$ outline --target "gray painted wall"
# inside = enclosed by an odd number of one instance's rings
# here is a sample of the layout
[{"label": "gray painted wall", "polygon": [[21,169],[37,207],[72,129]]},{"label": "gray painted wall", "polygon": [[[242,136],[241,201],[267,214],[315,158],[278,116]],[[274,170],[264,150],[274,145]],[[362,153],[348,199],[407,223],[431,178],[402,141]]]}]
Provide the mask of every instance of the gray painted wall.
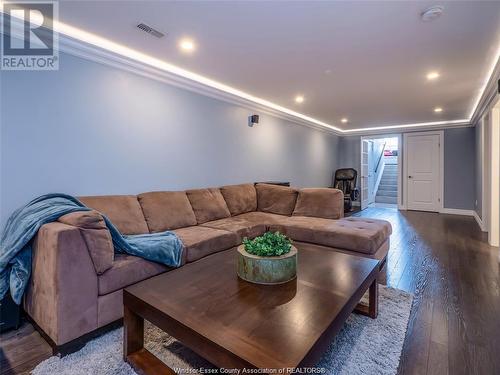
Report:
[{"label": "gray painted wall", "polygon": [[483,141],[481,136],[483,123],[480,120],[475,127],[475,204],[476,202],[475,209],[479,217],[482,219],[482,180],[483,178],[482,163]]},{"label": "gray painted wall", "polygon": [[153,190],[170,190],[203,187],[262,180],[286,180],[297,186],[330,186],[333,169],[337,168],[338,137],[270,116],[261,114],[261,122],[252,128],[247,125],[247,116],[253,111],[193,93],[123,71],[61,53],[60,70],[52,72],[0,71],[1,153],[0,196],[2,224],[14,209],[38,195],[50,192],[64,192],[77,195],[112,194],[133,194]]},{"label": "gray painted wall", "polygon": [[446,129],[444,132],[444,207],[449,208],[473,210],[475,205],[475,183],[476,178],[475,165],[475,128],[458,128],[456,129]]},{"label": "gray painted wall", "polygon": [[[476,184],[475,172],[476,168],[475,161],[476,155],[475,132],[475,128],[459,128],[455,129],[444,129],[444,208],[466,209],[473,210],[476,198]],[[342,137],[339,143],[339,167],[352,167],[360,171],[360,136],[351,136],[347,137]]]},{"label": "gray painted wall", "polygon": [[[145,191],[182,189],[263,180],[289,180],[296,186],[329,186],[335,168],[353,167],[360,171],[360,136],[337,137],[261,113],[261,123],[251,128],[246,123],[251,110],[170,86],[147,78],[61,53],[60,71],[52,72],[30,72],[0,71],[0,157],[0,221],[2,225],[12,210],[38,195],[56,191],[77,195],[108,194],[133,194]],[[477,211],[481,210],[481,180],[477,174],[477,128],[445,129],[445,208],[474,209],[475,197],[479,200]]]},{"label": "gray painted wall", "polygon": [[360,188],[361,156],[361,151],[360,136],[346,136],[340,138],[338,153],[338,168],[355,168],[358,172],[357,187]]}]

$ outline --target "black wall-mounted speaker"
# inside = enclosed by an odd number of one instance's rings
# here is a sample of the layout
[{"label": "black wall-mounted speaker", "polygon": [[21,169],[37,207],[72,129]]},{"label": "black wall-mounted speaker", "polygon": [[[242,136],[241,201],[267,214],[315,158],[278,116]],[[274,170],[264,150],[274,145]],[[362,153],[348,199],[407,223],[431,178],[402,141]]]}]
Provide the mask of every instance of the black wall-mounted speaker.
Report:
[{"label": "black wall-mounted speaker", "polygon": [[259,115],[251,115],[250,118],[250,122],[253,124],[258,124],[259,122]]}]

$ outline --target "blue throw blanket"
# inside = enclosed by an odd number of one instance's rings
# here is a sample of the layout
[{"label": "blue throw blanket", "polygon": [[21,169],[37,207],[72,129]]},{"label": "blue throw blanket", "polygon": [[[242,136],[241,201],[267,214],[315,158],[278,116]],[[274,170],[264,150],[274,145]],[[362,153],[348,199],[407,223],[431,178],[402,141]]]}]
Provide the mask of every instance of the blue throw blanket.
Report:
[{"label": "blue throw blanket", "polygon": [[[0,298],[4,297],[9,288],[14,301],[19,305],[29,279],[31,271],[31,241],[41,226],[54,221],[66,214],[78,211],[87,211],[91,210],[74,197],[64,194],[49,194],[38,197],[14,212],[7,221],[0,242]],[[174,267],[180,266],[182,257],[182,241],[172,232],[168,231],[154,234],[134,235],[122,235],[114,225],[103,215],[106,224],[111,234],[115,251],[133,255]]]}]

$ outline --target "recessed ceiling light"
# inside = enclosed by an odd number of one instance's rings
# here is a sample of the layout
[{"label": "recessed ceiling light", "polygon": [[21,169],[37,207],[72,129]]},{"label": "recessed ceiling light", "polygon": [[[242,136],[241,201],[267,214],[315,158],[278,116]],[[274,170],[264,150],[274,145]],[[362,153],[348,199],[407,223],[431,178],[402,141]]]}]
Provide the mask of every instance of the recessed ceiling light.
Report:
[{"label": "recessed ceiling light", "polygon": [[435,109],[434,107],[434,111],[435,113],[439,113],[443,111],[444,110],[440,107],[436,107]]},{"label": "recessed ceiling light", "polygon": [[439,72],[435,71],[431,71],[433,72],[429,72],[426,77],[427,77],[428,80],[434,80],[440,77],[440,76]]},{"label": "recessed ceiling light", "polygon": [[436,6],[432,6],[428,8],[421,13],[421,17],[422,21],[427,22],[433,21],[434,20],[438,18],[442,15],[444,8],[443,6],[437,5]]},{"label": "recessed ceiling light", "polygon": [[347,123],[348,121],[348,119],[344,117],[344,118],[341,119],[342,124],[343,123]]},{"label": "recessed ceiling light", "polygon": [[186,39],[181,39],[179,43],[179,46],[181,50],[186,52],[190,52],[194,51],[195,47],[195,43],[191,39],[185,38]]},{"label": "recessed ceiling light", "polygon": [[303,103],[304,101],[304,96],[300,95],[297,95],[295,98],[295,102],[298,103]]}]

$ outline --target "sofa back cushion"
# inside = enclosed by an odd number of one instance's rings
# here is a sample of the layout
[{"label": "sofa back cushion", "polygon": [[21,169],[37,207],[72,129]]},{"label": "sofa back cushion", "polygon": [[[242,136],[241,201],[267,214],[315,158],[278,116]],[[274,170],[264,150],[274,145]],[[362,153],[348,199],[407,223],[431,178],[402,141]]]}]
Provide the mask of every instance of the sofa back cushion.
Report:
[{"label": "sofa back cushion", "polygon": [[296,189],[289,187],[266,184],[258,184],[255,186],[257,193],[258,210],[260,211],[277,214],[290,216],[295,208],[298,192]]},{"label": "sofa back cushion", "polygon": [[342,191],[337,189],[323,188],[306,188],[299,190],[297,201],[293,212],[293,216],[301,216],[316,217],[330,219],[338,219],[343,217],[344,200]]},{"label": "sofa back cushion", "polygon": [[184,191],[170,192],[151,192],[138,195],[138,199],[148,226],[151,233],[158,232],[196,225],[197,221],[188,197]]},{"label": "sofa back cushion", "polygon": [[242,184],[238,185],[234,185],[224,186],[220,188],[221,193],[223,197],[232,216],[233,216],[257,210],[257,197],[255,188],[254,184]]},{"label": "sofa back cushion", "polygon": [[231,215],[222,194],[218,188],[208,188],[206,189],[198,189],[186,191],[187,195],[192,207],[197,220],[197,224],[201,224],[210,221],[228,217]]},{"label": "sofa back cushion", "polygon": [[130,195],[111,195],[109,196],[95,196],[79,197],[79,200],[87,206],[105,215],[117,228],[121,233],[126,235],[137,234],[141,234],[150,233],[141,208],[136,196]]}]

